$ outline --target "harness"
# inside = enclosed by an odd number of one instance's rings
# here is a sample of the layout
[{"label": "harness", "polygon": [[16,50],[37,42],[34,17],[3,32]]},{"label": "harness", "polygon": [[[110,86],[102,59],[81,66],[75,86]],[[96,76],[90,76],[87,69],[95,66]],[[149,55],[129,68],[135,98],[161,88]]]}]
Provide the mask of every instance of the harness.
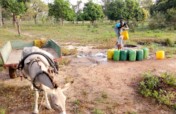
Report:
[{"label": "harness", "polygon": [[55,63],[57,62],[55,62],[49,57],[45,54],[40,52],[33,52],[29,54],[24,57],[19,63],[17,69],[22,70],[24,67],[24,62],[26,59],[28,57],[32,55],[37,54],[44,56],[47,60],[50,65],[54,70],[55,73],[58,74],[58,65]]},{"label": "harness", "polygon": [[[45,57],[52,68],[55,74],[58,74],[58,65],[55,63],[57,62],[55,62],[49,57],[47,55],[40,52],[34,52],[32,53],[31,53],[24,57],[19,63],[17,69],[21,71],[22,71],[22,70],[24,67],[24,62],[28,57],[32,55],[37,54],[41,55]],[[38,78],[41,74],[45,74],[50,80],[53,85],[54,88],[57,88],[58,87],[56,83],[53,81],[53,76],[52,78],[49,74],[51,72],[52,73],[50,70],[49,73],[46,72],[41,70],[42,71],[40,71],[37,73],[32,81],[33,86],[37,89],[41,91],[43,90],[36,84],[37,77]],[[31,65],[35,62],[39,63],[38,62],[42,60],[38,58],[34,58],[31,62],[30,60],[30,65]]]},{"label": "harness", "polygon": [[41,89],[39,84],[39,86],[37,86],[36,81],[37,78],[42,74],[43,74],[47,75],[54,87],[55,88],[59,87],[58,86],[53,80],[51,76],[47,73],[45,71],[42,71],[38,72],[35,76],[35,78],[34,78],[32,83],[35,88],[41,91],[43,90]]}]

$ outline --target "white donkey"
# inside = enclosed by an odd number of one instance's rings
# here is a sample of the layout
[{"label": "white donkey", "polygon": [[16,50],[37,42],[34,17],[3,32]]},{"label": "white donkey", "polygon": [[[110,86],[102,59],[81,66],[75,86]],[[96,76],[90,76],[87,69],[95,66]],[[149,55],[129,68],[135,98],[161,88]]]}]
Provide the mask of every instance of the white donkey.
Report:
[{"label": "white donkey", "polygon": [[57,72],[57,68],[55,68],[55,67],[52,60],[54,57],[49,53],[37,47],[25,47],[23,50],[22,55],[22,59],[19,64],[18,69],[20,69],[21,70],[23,75],[30,77],[31,80],[35,88],[35,104],[33,113],[38,114],[39,112],[38,106],[39,90],[43,90],[45,98],[46,106],[49,109],[53,109],[57,112],[61,114],[66,114],[65,101],[66,103],[66,96],[62,93],[67,89],[68,89],[69,84],[66,84],[64,88],[62,89],[58,87],[56,83],[55,84],[52,77],[51,79],[51,74],[52,76]]}]

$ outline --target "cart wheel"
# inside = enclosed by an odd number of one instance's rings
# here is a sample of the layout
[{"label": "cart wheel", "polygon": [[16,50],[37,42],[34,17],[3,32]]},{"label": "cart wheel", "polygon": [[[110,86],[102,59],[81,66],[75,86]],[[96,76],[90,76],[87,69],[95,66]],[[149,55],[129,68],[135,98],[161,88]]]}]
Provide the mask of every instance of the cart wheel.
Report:
[{"label": "cart wheel", "polygon": [[12,67],[9,67],[9,74],[10,78],[14,79],[14,78],[18,77],[16,75],[16,68]]}]

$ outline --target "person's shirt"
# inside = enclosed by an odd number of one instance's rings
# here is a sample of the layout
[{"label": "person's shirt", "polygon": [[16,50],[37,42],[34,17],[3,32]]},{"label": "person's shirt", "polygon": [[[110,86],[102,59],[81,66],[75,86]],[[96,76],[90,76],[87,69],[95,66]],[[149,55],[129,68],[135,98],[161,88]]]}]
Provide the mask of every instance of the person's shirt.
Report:
[{"label": "person's shirt", "polygon": [[120,29],[125,26],[126,26],[128,25],[124,22],[122,26],[120,22],[116,24],[115,27],[115,28]]}]

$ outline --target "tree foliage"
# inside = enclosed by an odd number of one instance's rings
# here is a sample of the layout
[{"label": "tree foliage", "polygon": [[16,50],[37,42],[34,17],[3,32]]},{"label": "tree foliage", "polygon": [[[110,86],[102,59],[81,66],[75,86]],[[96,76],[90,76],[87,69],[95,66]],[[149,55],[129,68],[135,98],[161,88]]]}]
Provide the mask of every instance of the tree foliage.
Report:
[{"label": "tree foliage", "polygon": [[68,1],[62,0],[55,0],[53,4],[49,4],[49,16],[54,16],[57,20],[61,19],[62,20],[62,24],[63,24],[63,20],[73,20],[75,16],[75,15],[74,11],[70,8],[70,5]]},{"label": "tree foliage", "polygon": [[108,3],[107,10],[107,15],[108,19],[112,20],[116,20],[115,21],[120,19],[121,18],[127,19],[128,20],[132,19],[136,19],[137,21],[144,20],[144,9],[143,11],[139,4],[136,0],[115,0],[113,1],[109,4]]},{"label": "tree foliage", "polygon": [[92,2],[93,1],[89,1],[89,2],[85,4],[85,6],[83,10],[84,15],[84,19],[87,20],[91,21],[93,23],[95,23],[93,22],[104,17],[104,14],[101,6]]},{"label": "tree foliage", "polygon": [[169,9],[176,8],[176,0],[159,0],[155,3],[157,4],[154,4],[151,8],[151,12],[153,15],[153,12],[158,12],[167,13],[168,8]]},{"label": "tree foliage", "polygon": [[25,3],[21,1],[15,0],[1,0],[2,9],[3,8],[7,10],[16,15],[18,15],[23,14],[26,10],[27,9]]},{"label": "tree foliage", "polygon": [[40,0],[31,0],[29,4],[28,2],[28,9],[26,13],[26,16],[28,16],[28,18],[34,18],[35,22],[36,25],[37,22],[37,18],[39,14],[45,14],[43,13],[47,14],[48,10],[48,6],[43,2]]},{"label": "tree foliage", "polygon": [[153,0],[138,0],[141,7],[145,9],[149,10],[150,8],[153,4]]},{"label": "tree foliage", "polygon": [[84,21],[84,13],[80,11],[80,12],[77,13],[77,21]]},{"label": "tree foliage", "polygon": [[164,15],[163,19],[164,17],[166,21],[165,20],[165,24],[168,24],[166,25],[170,24],[170,26],[174,26],[175,28],[176,24],[175,25],[176,21],[176,0],[158,0],[150,9],[150,10],[152,17],[156,17],[156,16],[158,13]]},{"label": "tree foliage", "polygon": [[108,19],[113,20],[119,20],[121,18],[125,16],[125,11],[124,13],[125,9],[126,6],[125,5],[125,2],[122,1],[124,0],[116,0],[107,5],[107,15]]}]

